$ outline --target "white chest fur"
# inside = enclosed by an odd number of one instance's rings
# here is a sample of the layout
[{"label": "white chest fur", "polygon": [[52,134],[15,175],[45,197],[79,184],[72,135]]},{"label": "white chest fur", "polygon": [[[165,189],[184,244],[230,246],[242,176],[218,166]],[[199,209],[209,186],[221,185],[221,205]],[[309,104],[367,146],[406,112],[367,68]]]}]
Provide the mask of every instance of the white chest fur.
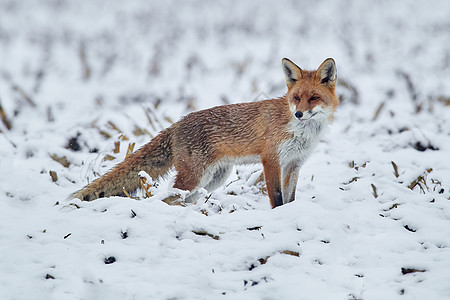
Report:
[{"label": "white chest fur", "polygon": [[281,165],[286,166],[293,163],[299,166],[305,161],[319,141],[324,131],[328,124],[328,117],[318,118],[305,121],[294,119],[290,122],[288,130],[293,133],[293,138],[285,141],[279,146],[278,151]]}]

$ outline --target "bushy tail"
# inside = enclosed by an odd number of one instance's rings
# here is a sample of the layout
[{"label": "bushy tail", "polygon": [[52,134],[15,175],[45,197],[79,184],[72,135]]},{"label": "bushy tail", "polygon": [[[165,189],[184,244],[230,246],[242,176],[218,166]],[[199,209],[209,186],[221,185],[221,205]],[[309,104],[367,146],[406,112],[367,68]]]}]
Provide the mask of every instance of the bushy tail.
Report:
[{"label": "bushy tail", "polygon": [[140,183],[138,173],[141,171],[145,171],[154,179],[164,175],[169,171],[173,164],[173,156],[171,143],[172,137],[172,129],[168,128],[157,135],[154,139],[132,154],[121,163],[117,165],[110,171],[101,177],[92,182],[82,189],[72,194],[69,198],[78,198],[84,201],[91,201],[101,197],[118,196],[124,195],[124,189],[128,192],[134,191],[140,187]]}]

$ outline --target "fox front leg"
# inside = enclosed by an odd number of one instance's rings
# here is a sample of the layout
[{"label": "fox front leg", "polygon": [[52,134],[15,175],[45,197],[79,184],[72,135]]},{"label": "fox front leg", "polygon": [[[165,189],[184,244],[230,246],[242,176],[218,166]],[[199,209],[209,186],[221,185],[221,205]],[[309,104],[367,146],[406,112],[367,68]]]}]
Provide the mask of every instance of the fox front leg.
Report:
[{"label": "fox front leg", "polygon": [[266,185],[272,208],[283,205],[283,197],[281,187],[280,170],[280,166],[278,158],[276,155],[268,155],[270,156],[263,157],[262,160]]}]

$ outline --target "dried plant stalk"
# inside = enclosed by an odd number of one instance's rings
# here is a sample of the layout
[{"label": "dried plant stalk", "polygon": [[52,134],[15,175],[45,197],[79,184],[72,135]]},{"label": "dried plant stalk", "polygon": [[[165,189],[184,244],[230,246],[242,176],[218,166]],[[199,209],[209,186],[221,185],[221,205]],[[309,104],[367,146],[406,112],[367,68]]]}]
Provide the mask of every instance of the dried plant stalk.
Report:
[{"label": "dried plant stalk", "polygon": [[396,176],[397,178],[399,177],[398,168],[398,166],[394,163],[396,162],[391,161],[392,166],[393,166],[395,178]]},{"label": "dried plant stalk", "polygon": [[128,148],[126,154],[126,158],[128,158],[133,152],[135,145],[135,143],[130,143],[128,146]]},{"label": "dried plant stalk", "polygon": [[36,107],[36,105],[35,103],[27,93],[19,86],[15,84],[12,87],[12,89],[20,94],[24,100],[29,103],[32,107]]},{"label": "dried plant stalk", "polygon": [[417,101],[418,94],[417,93],[414,84],[411,79],[411,78],[408,73],[400,70],[396,72],[398,73],[397,74],[404,79],[407,84],[407,87],[410,94],[412,100],[415,102]]},{"label": "dried plant stalk", "polygon": [[171,124],[175,123],[174,122],[169,116],[166,116],[165,115],[164,120],[170,123]]},{"label": "dried plant stalk", "polygon": [[50,157],[54,160],[62,165],[67,168],[69,167],[71,163],[68,160],[66,156],[59,156],[56,154],[51,154]]},{"label": "dried plant stalk", "polygon": [[378,198],[377,189],[375,185],[373,184],[371,184],[371,185],[373,192],[373,196],[376,198]]},{"label": "dried plant stalk", "polygon": [[383,101],[379,106],[375,113],[375,114],[372,121],[378,120],[376,119],[380,116],[379,115],[385,104]]},{"label": "dried plant stalk", "polygon": [[416,179],[412,181],[408,187],[408,188],[412,190],[417,186],[418,186],[425,195],[426,191],[429,191],[429,187],[427,185],[425,177],[426,178],[427,173],[430,173],[434,170],[431,168],[427,168],[424,173],[416,178]]},{"label": "dried plant stalk", "polygon": [[116,154],[118,154],[120,151],[120,141],[116,141],[115,143],[114,141],[114,147],[115,147],[113,152]]},{"label": "dried plant stalk", "polygon": [[357,180],[361,178],[359,177],[355,177],[353,178],[348,182],[342,184],[347,185],[354,182],[359,181]]},{"label": "dried plant stalk", "polygon": [[155,132],[156,130],[156,128],[153,122],[152,118],[149,113],[150,111],[151,110],[147,108],[146,110],[144,107],[144,112],[147,118],[150,125]]},{"label": "dried plant stalk", "polygon": [[80,62],[82,66],[83,72],[82,78],[85,80],[88,80],[91,76],[91,67],[90,69],[88,62],[87,64],[86,51],[86,47],[84,42],[82,42],[80,43],[79,54]]},{"label": "dried plant stalk", "polygon": [[149,183],[147,183],[147,179],[144,177],[140,176],[140,181],[141,185],[144,190],[146,194],[149,198],[153,196],[149,190],[150,186],[151,187],[153,186]]},{"label": "dried plant stalk", "polygon": [[119,133],[123,134],[122,130],[119,129],[112,121],[108,121],[107,123],[111,128]]},{"label": "dried plant stalk", "polygon": [[289,255],[298,257],[300,256],[299,252],[295,251],[287,250],[282,251],[281,253]]},{"label": "dried plant stalk", "polygon": [[110,139],[111,137],[111,135],[107,132],[103,130],[99,129],[99,133],[106,139]]},{"label": "dried plant stalk", "polygon": [[161,201],[171,206],[176,206],[174,205],[181,206],[185,207],[187,205],[181,199],[181,195],[178,194],[174,195],[170,195]]},{"label": "dried plant stalk", "polygon": [[123,191],[125,195],[129,198],[131,198],[131,197],[128,192],[127,192],[125,188],[123,188]]},{"label": "dried plant stalk", "polygon": [[219,236],[215,235],[212,234],[207,232],[208,231],[200,230],[192,230],[193,233],[197,235],[206,236],[208,236],[215,240],[219,240],[220,238]]},{"label": "dried plant stalk", "polygon": [[119,140],[124,141],[128,141],[129,139],[125,134],[121,133],[119,137]]},{"label": "dried plant stalk", "polygon": [[47,108],[46,114],[47,112],[47,121],[50,122],[54,122],[55,120],[52,110],[52,108],[53,107],[49,106]]},{"label": "dried plant stalk", "polygon": [[437,99],[438,101],[442,103],[446,106],[450,106],[450,97],[441,95],[442,96],[438,96]]},{"label": "dried plant stalk", "polygon": [[50,175],[53,182],[55,182],[59,179],[58,178],[56,171],[49,171],[49,175]]},{"label": "dried plant stalk", "polygon": [[136,124],[135,127],[135,128],[132,133],[136,136],[148,135],[152,138],[153,138],[153,134],[152,136],[147,130],[137,126]]},{"label": "dried plant stalk", "polygon": [[416,111],[416,113],[418,113],[422,110],[423,106],[423,103],[418,103],[419,94],[416,90],[415,86],[409,74],[403,71],[399,70],[398,72],[397,70],[397,74],[404,79],[407,85],[407,88],[410,95],[411,99],[414,104]]},{"label": "dried plant stalk", "polygon": [[116,157],[108,154],[109,155],[105,155],[105,158],[104,156],[103,161],[111,161],[115,159],[116,159]]}]

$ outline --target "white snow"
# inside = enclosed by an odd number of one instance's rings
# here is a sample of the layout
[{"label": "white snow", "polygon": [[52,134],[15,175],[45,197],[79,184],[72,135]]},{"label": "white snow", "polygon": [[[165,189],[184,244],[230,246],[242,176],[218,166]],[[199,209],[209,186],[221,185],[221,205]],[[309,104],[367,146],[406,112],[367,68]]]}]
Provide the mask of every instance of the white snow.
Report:
[{"label": "white snow", "polygon": [[[26,1],[0,0],[0,104],[11,128],[0,117],[0,299],[450,299],[450,49],[450,5],[448,1],[213,1]],[[326,57],[333,57],[338,65],[339,94],[343,99],[334,123],[300,171],[295,201],[272,211],[260,180],[261,165],[236,166],[226,184],[194,205],[170,206],[160,200],[172,192],[173,173],[153,189],[155,197],[135,199],[116,197],[88,202],[64,199],[124,159],[130,142],[140,148],[161,130],[191,111],[228,103],[252,101],[282,96],[286,91],[281,65],[281,58],[288,57],[303,69],[315,69]],[[66,148],[70,139],[75,137],[80,148],[76,151]]]}]

